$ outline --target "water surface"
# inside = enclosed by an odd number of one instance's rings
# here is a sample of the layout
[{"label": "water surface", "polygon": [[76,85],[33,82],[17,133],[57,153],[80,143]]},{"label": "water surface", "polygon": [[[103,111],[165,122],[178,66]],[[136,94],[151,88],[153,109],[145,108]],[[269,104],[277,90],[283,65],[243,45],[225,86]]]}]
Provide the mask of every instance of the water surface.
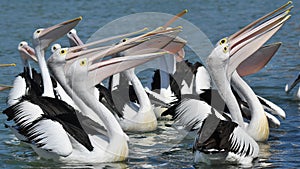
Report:
[{"label": "water surface", "polygon": [[[183,18],[199,27],[214,44],[223,37],[228,36],[252,21],[282,5],[284,1],[280,0],[266,1],[254,0],[244,1],[232,0],[224,1],[219,0],[211,2],[206,0],[196,1],[192,0],[186,1],[169,1],[165,0],[137,1],[130,0],[107,2],[95,1],[82,1],[70,0],[62,2],[40,1],[29,1],[2,0],[0,4],[1,17],[0,28],[0,63],[17,63],[18,67],[2,68],[0,82],[2,84],[12,84],[15,75],[22,71],[21,62],[17,48],[18,43],[23,40],[31,42],[32,33],[36,28],[49,26],[74,17],[83,16],[83,20],[77,27],[81,38],[85,41],[100,27],[120,17],[141,12],[161,12],[173,15],[184,9],[190,10]],[[300,136],[299,131],[300,125],[299,108],[300,101],[295,100],[293,95],[286,95],[284,91],[285,84],[293,79],[300,70],[299,54],[300,50],[298,45],[300,38],[300,3],[295,1],[291,19],[283,27],[269,42],[275,42],[279,41],[283,43],[276,55],[265,68],[256,74],[246,77],[247,82],[251,85],[256,93],[272,101],[280,106],[286,111],[287,117],[281,124],[280,128],[271,130],[270,139],[265,143],[260,143],[260,156],[252,165],[258,168],[300,168],[300,161]],[[130,157],[126,162],[95,165],[86,164],[81,166],[60,164],[54,162],[41,159],[30,148],[16,140],[12,133],[6,129],[4,125],[0,125],[0,168],[27,168],[60,167],[64,168],[73,167],[81,167],[146,168],[212,168],[201,164],[192,164],[192,140],[177,141],[177,131],[164,126],[170,122],[161,121],[157,132],[138,134],[130,134]],[[8,91],[0,92],[0,110],[7,108],[6,101]],[[225,168],[246,167],[250,166],[214,166]],[[58,41],[64,45],[68,45],[67,38]],[[6,117],[0,114],[0,124],[4,122]],[[191,57],[187,52],[187,57]]]}]

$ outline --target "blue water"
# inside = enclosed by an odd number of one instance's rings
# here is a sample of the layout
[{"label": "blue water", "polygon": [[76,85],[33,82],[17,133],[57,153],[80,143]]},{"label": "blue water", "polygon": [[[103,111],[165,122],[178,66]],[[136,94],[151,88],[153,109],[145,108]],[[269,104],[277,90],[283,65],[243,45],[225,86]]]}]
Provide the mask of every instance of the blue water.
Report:
[{"label": "blue water", "polygon": [[[77,27],[81,37],[85,41],[100,27],[120,17],[141,12],[161,12],[171,14],[175,14],[184,9],[190,10],[184,18],[198,27],[206,34],[213,43],[224,37],[228,36],[252,21],[282,5],[286,1],[278,0],[269,1],[253,0],[244,1],[232,0],[225,1],[221,0],[212,1],[204,0],[198,1],[188,0],[172,1],[163,0],[137,1],[129,0],[108,2],[67,0],[63,2],[37,1],[31,2],[27,1],[4,0],[0,2],[0,63],[17,63],[17,67],[1,68],[0,84],[11,84],[15,75],[22,71],[21,62],[17,48],[18,43],[23,40],[31,42],[32,33],[36,28],[49,26],[71,18],[83,16],[83,20]],[[286,112],[287,118],[281,121],[280,128],[271,130],[270,139],[265,143],[260,143],[260,156],[252,165],[257,168],[300,168],[300,136],[299,132],[300,124],[300,102],[295,99],[293,95],[286,95],[284,91],[285,84],[293,79],[300,70],[300,49],[298,45],[300,38],[300,3],[295,0],[291,18],[287,23],[270,41],[275,42],[279,41],[284,42],[276,55],[265,68],[256,74],[246,77],[246,81],[250,84],[256,93],[272,101],[282,107]],[[165,127],[165,122],[160,122],[160,127],[156,132],[130,135],[131,142],[130,146],[131,152],[127,162],[102,164],[97,166],[88,164],[80,166],[61,164],[41,159],[28,147],[21,143],[2,125],[6,117],[0,114],[0,168],[27,168],[60,167],[64,168],[73,167],[80,167],[91,168],[95,167],[138,168],[211,168],[202,164],[192,164],[191,139],[179,142],[175,131]],[[8,91],[0,92],[0,110],[7,108],[6,101]],[[247,167],[250,166],[215,166],[224,168]],[[66,38],[59,42],[68,46]]]}]

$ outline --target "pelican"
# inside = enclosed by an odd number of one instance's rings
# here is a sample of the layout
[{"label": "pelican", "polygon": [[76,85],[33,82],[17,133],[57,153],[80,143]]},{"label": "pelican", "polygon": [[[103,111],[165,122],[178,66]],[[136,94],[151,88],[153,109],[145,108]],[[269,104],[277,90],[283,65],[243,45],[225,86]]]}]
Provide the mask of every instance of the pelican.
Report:
[{"label": "pelican", "polygon": [[[28,95],[21,95],[26,93],[26,89],[26,85],[20,86],[23,90],[25,87],[25,93],[24,90],[20,93],[14,92],[20,95],[16,95],[22,98],[16,98],[18,99],[17,103],[14,103],[11,107],[7,108],[8,116],[8,120],[11,120],[12,116],[13,118],[16,112],[16,114],[22,113],[21,114],[25,113],[29,121],[24,121],[25,125],[30,124],[40,116],[38,115],[44,114],[40,107],[43,103],[41,98],[41,103],[36,100],[35,99],[41,96],[49,98],[54,98],[53,84],[52,84],[49,72],[46,63],[44,56],[44,53],[46,49],[51,43],[65,34],[76,25],[81,19],[81,17],[75,19],[64,22],[50,27],[45,29],[38,29],[34,32],[33,36],[34,48],[35,52],[41,71],[41,75],[43,86],[42,90],[37,94],[37,90],[32,92]],[[19,128],[18,121],[14,124],[10,125],[6,124],[5,126],[11,129],[18,139],[26,141],[28,140],[22,135],[22,131]],[[25,50],[28,54],[33,55],[34,53],[26,44],[21,43],[19,47],[22,47],[21,51],[23,51],[23,48],[25,45]],[[14,110],[14,106],[18,106],[21,110],[17,112]],[[29,81],[33,79],[28,76]],[[36,88],[40,89],[40,85]],[[30,73],[26,73],[29,75],[30,77]],[[13,89],[17,91],[17,88]],[[35,84],[30,82],[28,83]]]},{"label": "pelican", "polygon": [[[134,69],[130,69],[123,72],[127,78],[131,83],[138,98],[139,104],[127,103],[118,102],[117,105],[121,107],[118,109],[114,104],[113,98],[120,97],[120,94],[116,94],[117,92],[111,87],[113,90],[111,95],[107,96],[107,93],[99,92],[110,101],[110,104],[105,104],[109,109],[115,111],[118,115],[118,119],[121,125],[123,130],[128,131],[136,131],[140,132],[151,131],[156,130],[157,126],[157,119],[156,117],[149,99],[141,83],[138,78],[134,73]],[[173,35],[169,34],[167,35],[160,35],[153,40],[149,40],[141,44],[131,48],[121,53],[122,56],[140,53],[139,51],[145,52],[145,49],[148,53],[147,47],[151,50],[152,47],[156,50],[160,49],[160,45],[166,48],[170,42],[175,37],[178,32],[174,32],[177,33]],[[70,44],[75,44],[79,46],[84,44],[77,35],[75,29],[68,34],[69,39],[72,43]],[[172,45],[172,47],[169,47],[168,51],[175,50],[179,50],[177,48],[181,48],[181,45]],[[97,85],[98,89],[107,90],[103,86]],[[124,39],[119,43],[126,43],[128,39]],[[162,38],[167,39],[163,41],[157,41]],[[98,94],[95,95],[98,96]]]},{"label": "pelican", "polygon": [[[61,70],[63,70],[67,59],[68,61],[68,49],[64,48],[58,50],[49,58],[48,63],[52,69],[57,78],[65,88],[77,102],[79,97],[83,101],[84,105],[81,103],[79,107],[83,110],[86,110],[86,106],[92,109],[95,113],[103,122],[104,126],[107,130],[104,136],[94,135],[88,135],[91,141],[91,145],[93,145],[93,150],[90,151],[79,149],[75,145],[71,154],[66,157],[60,157],[60,161],[75,162],[99,162],[120,161],[126,159],[128,152],[128,144],[127,146],[128,137],[123,131],[113,115],[109,111],[105,106],[103,106],[93,94],[89,92],[98,81],[102,81],[105,76],[109,76],[115,71],[120,71],[143,63],[156,57],[161,56],[161,54],[155,54],[135,56],[130,56],[108,60],[98,63],[90,65],[86,59],[80,59],[73,63],[68,69],[65,76],[62,74]],[[88,114],[84,111],[84,115],[90,118],[94,118],[92,114]],[[107,69],[113,69],[113,71],[104,71]],[[91,77],[97,79],[91,82]],[[115,70],[115,67],[119,67],[121,69]],[[66,82],[70,85],[65,86]],[[107,72],[103,76],[103,72]],[[106,136],[106,140],[102,138]]]},{"label": "pelican", "polygon": [[[37,29],[33,34],[33,40],[34,50],[29,46],[27,42],[20,42],[18,49],[20,52],[23,63],[25,68],[24,73],[24,79],[22,76],[18,76],[14,82],[14,87],[9,94],[8,103],[10,105],[17,103],[22,96],[27,95],[40,95],[52,97],[59,97],[65,100],[69,103],[71,103],[71,99],[62,91],[60,85],[58,85],[53,78],[52,80],[48,70],[44,56],[45,50],[51,43],[59,38],[65,34],[71,29],[78,24],[78,22],[83,18],[79,17],[78,18],[61,23],[45,29],[43,28]],[[28,62],[28,57],[29,57],[36,61],[37,60],[42,74],[37,74],[35,70],[31,70],[30,65]],[[57,86],[57,90],[53,88]]]},{"label": "pelican", "polygon": [[[202,112],[198,118],[203,120],[194,122],[192,117],[187,118],[200,128],[196,136],[193,149],[195,162],[216,163],[224,162],[245,163],[249,163],[258,156],[259,148],[256,141],[266,141],[269,135],[269,129],[268,122],[263,109],[258,99],[249,86],[241,80],[235,71],[240,63],[249,57],[256,51],[272,36],[276,33],[290,16],[288,15],[290,8],[285,11],[281,12],[291,2],[253,22],[241,30],[227,38],[221,39],[206,60],[207,69],[221,97],[225,102],[228,107],[231,117],[220,112],[204,104],[207,104],[194,99],[184,100],[177,110],[181,111],[182,117],[187,112],[192,112],[197,110]],[[231,82],[236,90],[245,97],[249,103],[252,117],[249,124],[245,124],[242,117],[240,108],[236,99],[231,89]],[[273,15],[273,17],[263,22],[261,21]],[[280,13],[274,16],[279,10]],[[257,25],[258,21],[262,23]]]},{"label": "pelican", "polygon": [[[291,83],[290,84],[286,84],[285,88],[285,92],[288,93],[300,82],[300,73],[295,80]],[[300,86],[298,89],[295,98],[296,96],[296,99],[300,100]]]},{"label": "pelican", "polygon": [[[197,98],[198,95],[201,101],[202,100],[211,105],[212,94],[216,97],[220,98],[218,102],[223,101],[218,94],[216,90],[211,89],[211,80],[208,72],[203,64],[199,62],[194,63],[194,64],[186,60],[187,61],[181,61],[176,63],[176,70],[174,74],[168,74],[167,72],[160,70],[156,70],[153,76],[152,84],[148,88],[155,91],[146,91],[153,97],[160,100],[165,108],[161,113],[157,113],[158,117],[162,116],[171,115],[174,117],[174,109],[180,101],[184,98],[188,97]],[[255,73],[262,68],[272,57],[280,47],[281,43],[274,43],[262,47],[243,62],[239,66],[237,69],[238,75],[244,76]],[[281,108],[270,101],[262,97],[257,95],[258,98],[266,111],[267,116],[271,127],[276,127],[280,126],[280,121],[274,116],[271,114],[278,115],[280,118],[285,119],[285,112]],[[243,109],[243,114],[246,118],[250,119],[250,115],[247,103],[234,92],[240,104]],[[160,92],[161,89],[168,91],[169,95],[167,96]],[[265,60],[264,62],[259,62],[255,59],[258,58]],[[224,108],[223,104],[220,104],[222,109]]]},{"label": "pelican", "polygon": [[[22,61],[24,69],[23,73],[20,73],[15,79],[13,83],[13,88],[10,90],[7,103],[9,104],[7,105],[12,105],[18,102],[19,97],[20,98],[27,93],[33,94],[37,93],[35,94],[41,93],[40,84],[36,77],[37,72],[36,71],[31,69],[30,63],[30,59],[37,62],[37,58],[36,58],[34,49],[29,46],[27,42],[23,41],[19,43],[18,48]],[[36,81],[31,81],[31,79],[36,79]]]},{"label": "pelican", "polygon": [[41,28],[36,30],[33,35],[33,43],[35,52],[38,59],[38,63],[41,70],[41,74],[44,87],[44,90],[42,96],[46,96],[54,98],[53,86],[51,81],[50,74],[47,67],[46,61],[44,55],[46,49],[51,43],[67,33],[81,21],[82,17],[79,17],[72,20],[66,21],[48,28],[46,29]]}]

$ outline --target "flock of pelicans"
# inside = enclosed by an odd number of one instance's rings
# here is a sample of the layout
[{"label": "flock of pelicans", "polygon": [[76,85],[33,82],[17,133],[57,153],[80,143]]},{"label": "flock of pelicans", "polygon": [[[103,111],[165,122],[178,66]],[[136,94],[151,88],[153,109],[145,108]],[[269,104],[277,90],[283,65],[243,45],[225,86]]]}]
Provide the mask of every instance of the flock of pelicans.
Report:
[{"label": "flock of pelicans", "polygon": [[[184,56],[184,47],[187,42],[178,36],[183,27],[172,28],[168,27],[178,18],[182,16],[186,11],[177,15],[164,25],[154,30],[144,33],[145,29],[127,34],[115,36],[85,44],[79,38],[74,28],[82,18],[77,18],[43,29],[37,29],[33,34],[33,48],[25,41],[20,42],[18,47],[24,66],[24,71],[17,76],[8,96],[8,108],[2,112],[8,117],[5,126],[11,130],[18,139],[32,147],[35,152],[41,157],[62,162],[79,163],[94,163],[122,161],[127,158],[129,151],[128,144],[129,138],[126,132],[148,132],[155,131],[158,125],[157,120],[166,115],[171,116],[175,124],[191,131],[189,135],[195,138],[193,145],[194,161],[211,164],[218,163],[250,163],[259,156],[259,147],[257,142],[266,141],[269,136],[269,127],[280,127],[280,122],[275,115],[285,119],[285,113],[282,109],[270,101],[256,94],[241,77],[255,73],[266,65],[276,52],[282,43],[276,43],[263,46],[263,44],[275,34],[290,17],[289,13],[293,6],[290,1],[284,5],[260,18],[227,38],[221,39],[207,58],[204,66],[198,62],[192,63],[183,60]],[[160,57],[168,57],[177,61],[174,73],[156,69],[149,86],[144,87],[134,71],[135,67]],[[70,47],[63,48],[58,44],[54,44],[51,48],[52,54],[46,62],[45,53],[50,44],[66,34],[70,42]],[[38,62],[40,73],[29,66],[31,61]],[[106,46],[100,44],[120,39],[118,43],[112,43]],[[289,92],[299,80],[299,76],[293,85],[285,87]],[[109,78],[108,87],[101,83],[105,78]],[[123,97],[125,92],[130,99],[126,101],[119,99]],[[184,71],[193,72],[189,77]],[[185,75],[178,78],[179,71]],[[213,83],[216,89],[211,88]]]}]

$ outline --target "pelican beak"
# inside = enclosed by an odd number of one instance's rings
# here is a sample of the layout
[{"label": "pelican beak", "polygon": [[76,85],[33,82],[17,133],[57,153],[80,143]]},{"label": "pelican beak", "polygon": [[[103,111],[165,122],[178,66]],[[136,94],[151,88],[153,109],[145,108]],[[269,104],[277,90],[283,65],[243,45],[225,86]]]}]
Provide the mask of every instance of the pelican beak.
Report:
[{"label": "pelican beak", "polygon": [[[268,40],[277,32],[290,17],[289,13],[293,5],[282,12],[281,11],[283,7],[281,7],[270,13],[255,21],[236,33],[229,37],[228,39],[230,56],[229,65],[227,73],[228,77],[235,71],[239,64],[252,55],[256,51]],[[283,6],[285,8],[290,2]]]},{"label": "pelican beak", "polygon": [[184,54],[183,47],[186,45],[187,41],[179,37],[175,37],[174,40],[171,41],[168,45],[163,48],[164,51],[167,51],[172,54],[178,54],[178,56],[183,57],[184,57]]},{"label": "pelican beak", "polygon": [[300,73],[297,78],[291,83],[286,85],[285,88],[285,92],[288,93],[300,82]]},{"label": "pelican beak", "polygon": [[6,85],[0,84],[0,91],[2,91],[13,88],[13,86]]},{"label": "pelican beak", "polygon": [[[162,48],[162,46],[165,46],[177,36],[180,31],[180,28],[175,28],[173,29],[160,31],[152,32],[147,33],[130,39],[125,42],[120,43],[112,46],[108,46],[91,49],[89,50],[97,51],[99,52],[89,57],[89,61],[90,63],[94,62],[99,59],[119,53],[125,50],[131,52],[131,51],[135,54],[137,54],[136,51],[143,51],[142,54],[148,53],[152,53],[156,52]],[[93,41],[92,44],[87,44],[80,46],[70,48],[69,51],[74,51],[79,50],[85,47],[96,45]],[[66,58],[66,60],[71,60],[76,58],[80,56],[81,55],[82,57],[82,53],[77,52],[73,54],[69,54]],[[88,52],[85,50],[83,51],[79,51],[82,52]],[[128,49],[130,48],[135,48],[132,50]]]},{"label": "pelican beak", "polygon": [[168,53],[169,52],[158,52],[154,53],[151,53],[138,55],[134,55],[114,58],[96,63],[93,64],[89,66],[88,70],[89,74],[88,73],[89,79],[90,79],[94,80],[91,83],[93,86],[100,83],[102,81],[106,78],[112,75],[123,71],[137,66],[145,63],[156,58],[164,55]]},{"label": "pelican beak", "polygon": [[76,30],[74,29],[73,29],[67,34],[69,41],[71,47],[77,46],[84,45],[84,44],[75,31],[71,32],[72,30]]},{"label": "pelican beak", "polygon": [[63,22],[53,26],[47,28],[42,30],[40,34],[39,35],[39,41],[46,47],[47,47],[53,42],[66,34],[79,23],[82,19],[82,17],[79,17],[77,18]]},{"label": "pelican beak", "polygon": [[31,58],[33,61],[38,62],[37,57],[36,57],[34,49],[27,45],[24,45],[23,47],[19,49],[19,51],[22,56],[25,55],[26,55],[25,58]]},{"label": "pelican beak", "polygon": [[[84,46],[75,46],[77,47],[72,47],[68,49],[68,52],[65,59],[67,60],[65,61],[71,61],[79,57],[83,57],[88,58],[90,59],[91,57],[96,55],[100,53],[104,53],[105,51],[111,47],[112,46],[104,46],[88,49],[82,50],[80,50],[84,48]],[[79,48],[80,47],[82,48]]]},{"label": "pelican beak", "polygon": [[170,53],[174,54],[176,53],[185,46],[186,42],[186,41],[176,36],[181,32],[182,27],[176,27],[178,28],[174,28],[165,30],[164,29],[162,33],[157,32],[153,32],[151,36],[148,36],[148,40],[124,51],[123,55],[132,55],[141,54],[152,53],[160,51],[162,49],[169,52]]},{"label": "pelican beak", "polygon": [[263,68],[271,59],[275,54],[281,45],[281,44],[282,43],[278,42],[276,43],[275,43],[261,47],[261,48],[246,59],[237,67],[237,71],[240,76],[245,76],[253,74],[257,72]]},{"label": "pelican beak", "polygon": [[14,63],[10,63],[12,64],[0,64],[0,67],[9,67],[16,66],[16,64]]},{"label": "pelican beak", "polygon": [[85,44],[78,46],[76,46],[72,47],[72,50],[82,50],[83,48],[87,48],[89,47],[98,45],[102,43],[118,39],[127,37],[132,36],[137,34],[141,34],[139,33],[143,32],[149,28],[143,28],[143,29],[133,32],[125,34],[118,35],[110,37],[103,39],[102,39],[88,43],[89,44]]}]

